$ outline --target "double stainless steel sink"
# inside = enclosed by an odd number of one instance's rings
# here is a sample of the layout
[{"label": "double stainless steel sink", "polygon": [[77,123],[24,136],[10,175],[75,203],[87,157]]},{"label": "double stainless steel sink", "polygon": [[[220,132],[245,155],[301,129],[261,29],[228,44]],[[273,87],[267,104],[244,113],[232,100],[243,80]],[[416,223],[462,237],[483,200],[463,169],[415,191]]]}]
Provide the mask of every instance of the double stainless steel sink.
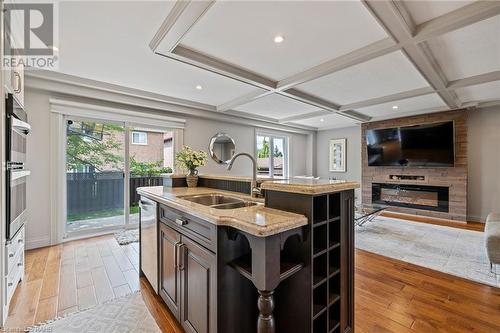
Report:
[{"label": "double stainless steel sink", "polygon": [[185,200],[213,208],[218,209],[234,209],[253,206],[258,204],[255,202],[244,200],[239,198],[220,194],[216,193],[210,193],[207,194],[179,196],[179,198]]}]

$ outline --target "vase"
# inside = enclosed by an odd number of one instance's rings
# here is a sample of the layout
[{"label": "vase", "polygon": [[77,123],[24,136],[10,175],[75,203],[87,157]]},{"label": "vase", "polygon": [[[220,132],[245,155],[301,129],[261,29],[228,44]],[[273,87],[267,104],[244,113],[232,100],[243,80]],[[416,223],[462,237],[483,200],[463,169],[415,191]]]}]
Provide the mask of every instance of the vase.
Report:
[{"label": "vase", "polygon": [[190,187],[196,187],[198,182],[198,170],[194,169],[195,170],[190,170],[186,177],[187,186]]}]

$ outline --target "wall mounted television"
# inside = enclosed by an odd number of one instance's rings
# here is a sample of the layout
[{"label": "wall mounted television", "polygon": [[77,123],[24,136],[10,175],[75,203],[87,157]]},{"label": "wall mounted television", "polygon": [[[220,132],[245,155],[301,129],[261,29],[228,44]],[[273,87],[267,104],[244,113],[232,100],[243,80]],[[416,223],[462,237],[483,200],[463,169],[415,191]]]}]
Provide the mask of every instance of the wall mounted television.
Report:
[{"label": "wall mounted television", "polygon": [[410,126],[378,129],[370,129],[366,131],[366,137],[368,161],[368,166],[416,167],[426,167],[430,168],[439,167],[454,167],[454,121],[445,122],[422,124]]}]

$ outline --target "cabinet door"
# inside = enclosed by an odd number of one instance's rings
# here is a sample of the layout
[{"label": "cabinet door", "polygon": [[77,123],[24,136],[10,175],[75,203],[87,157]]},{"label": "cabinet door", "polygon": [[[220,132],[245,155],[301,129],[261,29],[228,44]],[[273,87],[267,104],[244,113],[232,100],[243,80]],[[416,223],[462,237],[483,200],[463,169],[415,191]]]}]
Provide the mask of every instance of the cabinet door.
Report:
[{"label": "cabinet door", "polygon": [[159,264],[160,288],[159,293],[176,318],[180,320],[180,301],[181,297],[180,292],[180,272],[178,269],[178,260],[180,240],[180,234],[162,223],[159,223],[160,227],[160,235],[159,239],[160,245],[160,257]]},{"label": "cabinet door", "polygon": [[181,323],[187,333],[217,333],[216,284],[216,259],[215,254],[197,244],[189,238],[182,236],[182,261],[179,266],[182,273],[182,298]]}]

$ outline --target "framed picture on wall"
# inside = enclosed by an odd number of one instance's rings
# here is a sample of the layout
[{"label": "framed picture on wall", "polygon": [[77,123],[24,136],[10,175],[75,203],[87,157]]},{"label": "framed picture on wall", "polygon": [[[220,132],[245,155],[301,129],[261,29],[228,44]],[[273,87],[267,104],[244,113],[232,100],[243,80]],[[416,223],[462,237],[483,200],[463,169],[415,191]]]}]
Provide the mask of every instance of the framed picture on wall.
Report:
[{"label": "framed picture on wall", "polygon": [[346,138],[341,139],[334,139],[330,140],[329,151],[329,172],[346,172]]}]

